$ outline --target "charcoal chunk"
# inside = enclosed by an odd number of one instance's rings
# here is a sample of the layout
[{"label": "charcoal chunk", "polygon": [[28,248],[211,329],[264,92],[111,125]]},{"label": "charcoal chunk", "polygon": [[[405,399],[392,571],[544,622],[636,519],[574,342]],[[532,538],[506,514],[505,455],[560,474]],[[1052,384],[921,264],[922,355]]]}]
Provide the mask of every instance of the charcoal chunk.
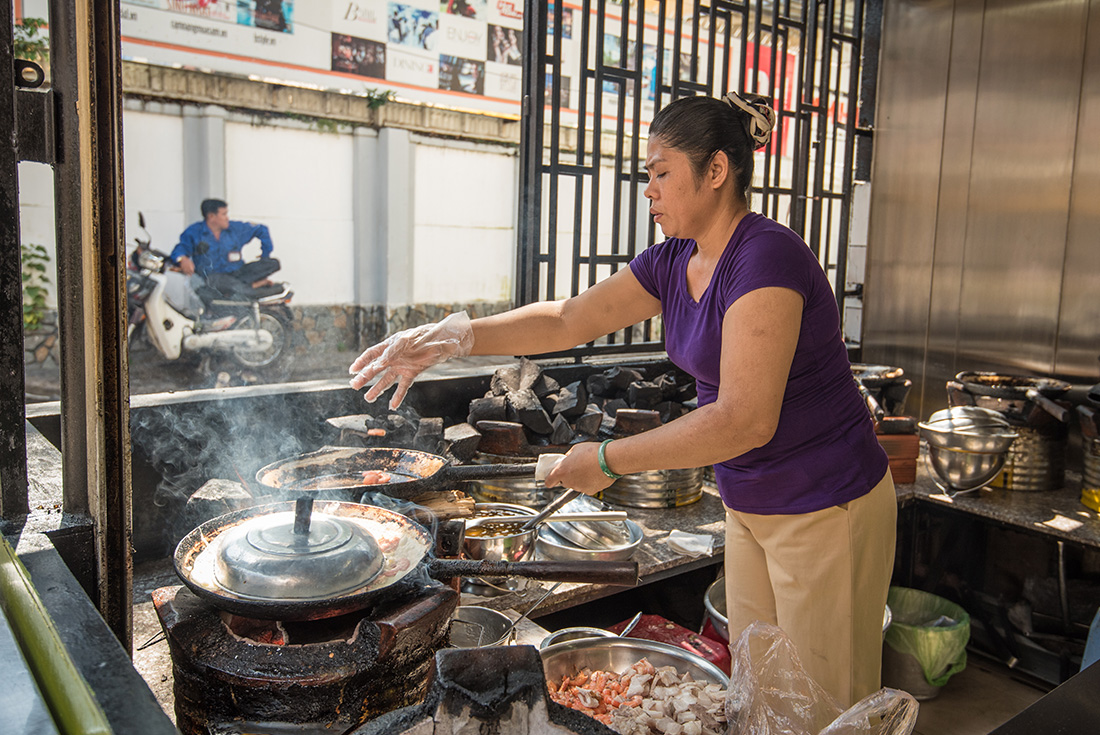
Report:
[{"label": "charcoal chunk", "polygon": [[613,390],[609,377],[604,373],[598,373],[587,376],[586,383],[587,390],[590,396],[609,397]]},{"label": "charcoal chunk", "polygon": [[508,403],[515,415],[515,420],[534,432],[540,434],[550,434],[552,430],[552,423],[549,416],[532,390],[528,389],[510,392],[507,397]]},{"label": "charcoal chunk", "polygon": [[538,377],[530,387],[539,398],[543,399],[556,392],[560,389],[560,384],[552,377],[543,372]]},{"label": "charcoal chunk", "polygon": [[574,427],[577,434],[595,437],[600,429],[604,414],[594,403],[589,403],[586,407],[584,413],[576,419]]},{"label": "charcoal chunk", "polygon": [[620,409],[628,409],[630,407],[626,400],[620,398],[616,398],[605,402],[602,408],[605,413],[613,418]]},{"label": "charcoal chunk", "polygon": [[468,423],[458,423],[444,429],[443,434],[444,441],[447,446],[447,452],[452,456],[461,461],[467,461],[475,456],[482,435],[475,427]]},{"label": "charcoal chunk", "polygon": [[605,372],[612,387],[621,391],[626,391],[633,382],[644,380],[644,375],[637,370],[623,367],[614,367]]},{"label": "charcoal chunk", "polygon": [[675,401],[663,401],[652,408],[660,415],[662,423],[667,423],[676,419],[683,415],[687,412],[683,405]]},{"label": "charcoal chunk", "polygon": [[420,418],[414,438],[414,446],[425,451],[437,453],[443,450],[444,434],[443,419],[440,417]]},{"label": "charcoal chunk", "polygon": [[509,393],[520,389],[520,364],[515,364],[502,367],[496,370],[491,377],[490,382],[490,392],[495,396],[503,396]]},{"label": "charcoal chunk", "polygon": [[533,389],[534,385],[542,374],[542,369],[534,362],[526,358],[522,358],[519,365],[518,380],[518,389],[523,390]]},{"label": "charcoal chunk", "polygon": [[662,398],[660,389],[655,383],[647,381],[635,381],[629,385],[627,401],[632,407],[640,409],[652,409]]},{"label": "charcoal chunk", "polygon": [[476,426],[477,422],[485,420],[490,421],[502,421],[507,420],[507,399],[505,395],[488,397],[471,400],[467,423]]},{"label": "charcoal chunk", "polygon": [[671,400],[675,397],[680,386],[678,385],[675,377],[675,373],[670,371],[659,376],[652,381],[660,391],[661,399],[665,401]]},{"label": "charcoal chunk", "polygon": [[558,445],[565,445],[571,443],[575,437],[575,433],[569,423],[562,414],[558,414],[554,419],[552,427],[552,431],[549,438],[551,444]]},{"label": "charcoal chunk", "polygon": [[582,382],[578,380],[560,389],[556,395],[551,413],[559,414],[568,419],[575,419],[583,413],[587,404],[587,392]]}]

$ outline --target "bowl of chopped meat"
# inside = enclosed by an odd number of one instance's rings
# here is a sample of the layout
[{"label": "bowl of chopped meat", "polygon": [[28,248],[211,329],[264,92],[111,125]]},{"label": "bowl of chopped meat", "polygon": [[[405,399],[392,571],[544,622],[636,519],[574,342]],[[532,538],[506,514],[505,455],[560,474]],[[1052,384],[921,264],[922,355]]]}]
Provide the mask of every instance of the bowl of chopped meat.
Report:
[{"label": "bowl of chopped meat", "polygon": [[727,728],[724,706],[729,679],[718,667],[705,659],[676,646],[655,641],[617,637],[572,640],[552,645],[540,650],[548,689],[554,701],[587,714],[625,735],[641,732],[668,732],[670,728],[684,735],[724,735]]}]

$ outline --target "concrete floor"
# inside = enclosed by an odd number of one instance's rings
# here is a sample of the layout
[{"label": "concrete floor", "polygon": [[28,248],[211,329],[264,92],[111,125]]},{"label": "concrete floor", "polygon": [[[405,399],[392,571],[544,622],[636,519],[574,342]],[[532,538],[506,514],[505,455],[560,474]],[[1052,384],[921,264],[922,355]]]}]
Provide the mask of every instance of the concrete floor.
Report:
[{"label": "concrete floor", "polygon": [[[921,702],[915,735],[985,735],[1013,717],[1045,694],[1048,689],[1014,673],[1002,665],[971,655],[966,669],[950,679],[936,698]],[[134,664],[170,718],[174,721],[171,662],[150,597],[155,588],[179,583],[169,560],[139,565],[135,569],[134,598]],[[520,643],[536,643],[541,637],[542,630],[533,624],[520,629]]]}]

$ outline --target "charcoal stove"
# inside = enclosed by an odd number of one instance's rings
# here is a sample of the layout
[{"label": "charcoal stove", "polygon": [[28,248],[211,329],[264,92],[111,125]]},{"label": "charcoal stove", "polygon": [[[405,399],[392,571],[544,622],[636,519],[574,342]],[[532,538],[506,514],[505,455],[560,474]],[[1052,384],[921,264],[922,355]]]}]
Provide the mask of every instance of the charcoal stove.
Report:
[{"label": "charcoal stove", "polygon": [[373,607],[337,617],[292,623],[255,620],[220,611],[182,586],[163,587],[153,592],[153,603],[169,644],[173,668],[176,726],[183,735],[246,733],[341,733],[383,713],[415,704],[425,696],[437,651],[447,645],[449,622],[460,600],[456,589],[429,580],[409,579]]},{"label": "charcoal stove", "polygon": [[1068,431],[1069,410],[1061,398],[1071,387],[1069,383],[1049,378],[1037,378],[981,372],[961,372],[952,380],[947,382],[948,403],[951,407],[971,405],[999,411],[1012,426],[1018,436],[1008,451],[1003,472],[991,482],[991,486],[1020,491],[1038,491],[1058,489],[1064,486]]}]

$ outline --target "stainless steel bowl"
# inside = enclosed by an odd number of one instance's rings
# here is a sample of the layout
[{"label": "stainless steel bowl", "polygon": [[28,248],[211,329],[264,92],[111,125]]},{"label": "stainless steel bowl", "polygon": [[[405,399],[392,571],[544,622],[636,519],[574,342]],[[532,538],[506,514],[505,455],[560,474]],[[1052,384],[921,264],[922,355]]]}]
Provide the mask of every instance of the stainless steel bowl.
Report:
[{"label": "stainless steel bowl", "polygon": [[928,442],[929,446],[952,450],[983,453],[1006,452],[1017,435],[1011,426],[999,412],[970,406],[959,406],[935,412],[928,420],[919,424],[923,438]]},{"label": "stainless steel bowl", "polygon": [[560,629],[547,635],[540,643],[540,650],[555,644],[576,640],[596,638],[614,638],[619,636],[606,629],[591,627],[569,627]]},{"label": "stainless steel bowl", "polygon": [[[708,587],[704,600],[704,605],[709,619],[712,625],[725,642],[729,642],[728,622],[724,583],[724,577],[720,577]],[[884,635],[892,623],[892,612],[887,604],[884,610],[882,633]]]},{"label": "stainless steel bowl", "polygon": [[504,613],[485,607],[464,605],[457,608],[452,618],[449,636],[451,647],[470,648],[510,644],[515,638],[515,630],[512,626],[512,621]]},{"label": "stainless steel bowl", "polygon": [[655,667],[672,666],[681,674],[689,671],[694,680],[729,686],[729,679],[717,666],[703,658],[673,645],[641,639],[616,637],[609,638],[588,638],[556,643],[540,650],[545,675],[548,682],[561,681],[564,676],[572,676],[585,668],[622,673],[644,657]]},{"label": "stainless steel bowl", "polygon": [[625,520],[624,523],[629,533],[629,543],[611,548],[584,549],[557,535],[552,528],[555,524],[549,523],[540,527],[536,541],[536,550],[541,557],[560,561],[627,560],[631,558],[645,536],[641,527],[633,521]]},{"label": "stainless steel bowl", "polygon": [[[464,553],[469,559],[496,561],[520,561],[529,557],[534,548],[537,529],[532,529],[515,534],[503,536],[465,537],[463,544]],[[510,515],[536,515],[536,510],[517,505],[502,503],[475,503],[475,514],[479,511],[505,511]]]},{"label": "stainless steel bowl", "polygon": [[991,482],[1003,468],[1007,457],[1007,451],[991,452],[974,452],[960,450],[928,444],[928,461],[935,473],[950,489],[961,491],[977,489]]}]

